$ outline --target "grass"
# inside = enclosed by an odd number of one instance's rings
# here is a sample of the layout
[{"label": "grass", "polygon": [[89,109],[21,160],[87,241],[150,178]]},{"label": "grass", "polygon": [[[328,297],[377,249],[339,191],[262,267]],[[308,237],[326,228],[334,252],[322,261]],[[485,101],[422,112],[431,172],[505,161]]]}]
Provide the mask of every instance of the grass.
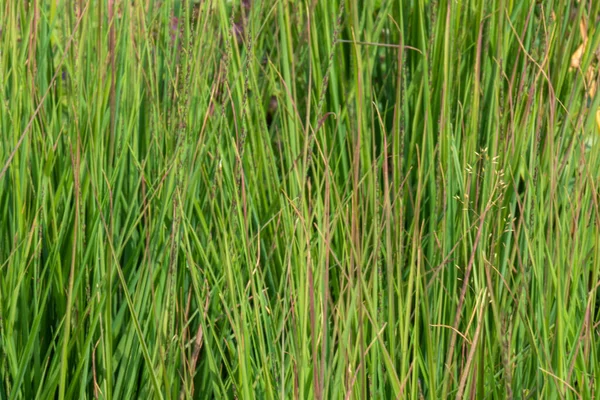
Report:
[{"label": "grass", "polygon": [[510,0],[330,0],[202,0],[3,1],[0,13],[0,399],[240,398],[244,399],[489,398],[592,399],[598,393],[600,337],[600,143],[600,99],[595,94],[600,60],[600,2],[585,0],[514,1]]}]

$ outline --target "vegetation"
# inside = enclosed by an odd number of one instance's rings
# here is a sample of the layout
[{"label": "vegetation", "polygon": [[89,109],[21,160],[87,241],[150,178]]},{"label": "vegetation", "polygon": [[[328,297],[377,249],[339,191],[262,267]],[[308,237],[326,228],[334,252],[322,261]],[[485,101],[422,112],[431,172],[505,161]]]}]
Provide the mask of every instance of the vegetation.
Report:
[{"label": "vegetation", "polygon": [[600,286],[600,101],[596,93],[600,56],[600,2],[589,0],[372,0],[162,0],[8,0],[0,8],[0,399],[147,399],[222,398],[261,399],[505,398],[590,399],[599,394]]}]

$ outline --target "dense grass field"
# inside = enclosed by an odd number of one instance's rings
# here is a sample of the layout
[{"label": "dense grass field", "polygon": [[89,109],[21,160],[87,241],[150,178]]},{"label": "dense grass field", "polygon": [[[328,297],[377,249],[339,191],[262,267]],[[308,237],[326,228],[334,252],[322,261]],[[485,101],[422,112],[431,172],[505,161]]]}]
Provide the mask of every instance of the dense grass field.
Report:
[{"label": "dense grass field", "polygon": [[600,397],[600,98],[596,95],[600,57],[600,0],[573,0],[3,0],[0,6],[0,399],[552,399],[592,399]]}]

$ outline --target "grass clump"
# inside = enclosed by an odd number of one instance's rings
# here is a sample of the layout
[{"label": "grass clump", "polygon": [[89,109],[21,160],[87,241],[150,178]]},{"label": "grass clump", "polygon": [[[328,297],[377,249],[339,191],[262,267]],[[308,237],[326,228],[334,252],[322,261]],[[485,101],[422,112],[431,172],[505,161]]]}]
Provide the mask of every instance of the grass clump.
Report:
[{"label": "grass clump", "polygon": [[600,53],[600,2],[580,0],[516,1],[205,0],[105,0],[47,1],[6,1],[0,10],[0,399],[64,398],[244,398],[347,398],[593,398],[598,391],[600,231],[599,99],[596,95]]}]

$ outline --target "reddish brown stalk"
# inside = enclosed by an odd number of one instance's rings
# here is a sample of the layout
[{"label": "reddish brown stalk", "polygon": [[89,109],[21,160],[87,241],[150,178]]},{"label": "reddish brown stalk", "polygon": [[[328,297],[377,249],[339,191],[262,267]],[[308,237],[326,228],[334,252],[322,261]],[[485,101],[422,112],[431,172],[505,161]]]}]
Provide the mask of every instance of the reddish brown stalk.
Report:
[{"label": "reddish brown stalk", "polygon": [[[153,269],[151,260],[150,243],[150,231],[151,233],[149,203],[146,186],[146,180],[143,173],[144,166],[143,165],[140,173],[141,177],[142,197],[142,209],[141,213],[144,220],[145,232],[144,260],[142,264],[148,265],[148,274],[151,280],[153,276]],[[155,297],[155,291],[154,286],[155,285],[151,284],[151,290],[152,304],[156,304]],[[145,165],[146,160],[144,160],[144,165]]]},{"label": "reddish brown stalk", "polygon": [[[310,304],[311,339],[312,351],[313,373],[313,386],[315,394],[315,399],[320,400],[322,397],[320,390],[321,386],[319,380],[319,370],[317,350],[317,338],[318,338],[316,326],[315,305],[315,299],[314,280],[312,268],[312,264],[310,258],[310,247],[307,247],[308,259],[307,267],[308,271],[309,296]],[[307,246],[310,246],[309,236],[307,234]]]},{"label": "reddish brown stalk", "polygon": [[324,140],[324,148],[325,180],[324,211],[324,221],[325,239],[324,243],[325,247],[325,260],[323,274],[323,283],[324,293],[323,297],[322,324],[321,335],[322,333],[321,352],[320,381],[320,394],[323,395],[324,390],[326,354],[327,341],[328,335],[327,336],[328,328],[327,330],[329,291],[329,271],[331,234],[330,227],[330,177],[329,160],[327,152],[327,142]]},{"label": "reddish brown stalk", "polygon": [[94,346],[92,350],[92,366],[93,382],[93,386],[94,398],[97,399],[99,398],[99,392],[101,393],[99,385],[98,385],[96,368],[95,353],[100,340],[98,340]]},{"label": "reddish brown stalk", "polygon": [[294,399],[298,400],[299,398],[299,377],[298,372],[297,365],[295,361],[293,361],[293,365],[294,385]]},{"label": "reddish brown stalk", "polygon": [[[360,365],[365,365],[364,355],[365,353],[364,343],[362,303],[362,280],[361,257],[360,251],[361,247],[361,242],[359,228],[359,219],[360,211],[358,201],[360,193],[359,181],[360,171],[360,156],[362,125],[361,113],[358,113],[357,132],[356,141],[354,146],[353,165],[353,178],[352,213],[351,230],[353,249],[350,262],[351,270],[351,277],[356,277],[353,283],[356,285],[358,298],[358,339],[361,350],[360,354],[361,356]],[[359,110],[363,108],[362,99],[362,78],[360,72],[357,75],[357,84],[358,90],[357,105]],[[364,368],[359,372],[361,372],[360,382],[361,386],[361,397],[366,399],[366,376]],[[359,50],[355,47],[357,54]]]},{"label": "reddish brown stalk", "polygon": [[[313,265],[310,250],[310,226],[312,218],[309,216],[306,220],[305,229],[306,233],[307,267],[309,291],[309,315],[311,327],[311,342],[312,352],[311,356],[313,365],[313,387],[315,399],[319,400],[323,397],[320,391],[319,375],[319,366],[317,350],[317,342],[318,338],[317,329],[315,309],[315,295],[314,284]],[[308,208],[311,209],[310,201],[311,197],[311,185],[309,179],[307,183],[308,193]]]},{"label": "reddish brown stalk", "polygon": [[67,294],[66,313],[64,322],[65,326],[63,329],[64,334],[61,365],[61,384],[59,384],[59,393],[58,398],[63,400],[66,387],[65,380],[66,376],[65,372],[68,364],[68,345],[71,332],[71,311],[74,307],[76,316],[77,310],[73,305],[76,294],[74,292],[75,270],[77,259],[78,242],[79,242],[78,234],[80,223],[80,197],[81,193],[80,186],[80,150],[79,131],[77,131],[78,135],[76,142],[75,154],[71,147],[71,154],[74,184],[75,210],[73,229],[73,233],[71,257],[71,262],[69,276]]},{"label": "reddish brown stalk", "polygon": [[[186,374],[186,368],[189,369],[190,365],[187,361],[185,350],[185,343],[187,343],[189,332],[190,319],[189,318],[189,310],[191,305],[192,289],[191,286],[188,290],[188,294],[184,314],[184,328],[181,334],[181,354],[182,366],[184,370],[182,374],[182,381],[179,400],[183,400],[185,397],[186,387],[184,378]],[[191,375],[193,379],[193,375]]]},{"label": "reddish brown stalk", "polygon": [[29,51],[27,63],[31,74],[32,90],[32,98],[36,98],[35,94],[36,88],[34,81],[37,72],[36,57],[37,28],[39,17],[39,11],[38,0],[33,0],[33,16],[30,30],[29,45]]},{"label": "reddish brown stalk", "polygon": [[475,356],[475,353],[478,349],[477,345],[480,335],[483,324],[484,308],[485,302],[488,300],[484,297],[481,301],[482,303],[480,307],[477,325],[472,345],[470,346],[470,350],[468,354],[466,364],[463,371],[460,381],[457,394],[456,399],[462,399],[464,391],[469,375],[471,365]]},{"label": "reddish brown stalk", "polygon": [[[190,393],[190,397],[193,398],[194,389],[193,380],[195,373],[197,362],[199,355],[203,342],[203,334],[202,323],[199,323],[194,342],[194,347],[189,367],[190,373],[191,382]],[[209,298],[207,295],[204,306],[204,310],[200,307],[201,312],[203,317],[208,312]],[[183,400],[185,396],[185,389],[183,386],[180,393],[180,399]],[[189,299],[188,301],[188,308],[189,306]],[[186,315],[187,317],[187,310]]]}]

